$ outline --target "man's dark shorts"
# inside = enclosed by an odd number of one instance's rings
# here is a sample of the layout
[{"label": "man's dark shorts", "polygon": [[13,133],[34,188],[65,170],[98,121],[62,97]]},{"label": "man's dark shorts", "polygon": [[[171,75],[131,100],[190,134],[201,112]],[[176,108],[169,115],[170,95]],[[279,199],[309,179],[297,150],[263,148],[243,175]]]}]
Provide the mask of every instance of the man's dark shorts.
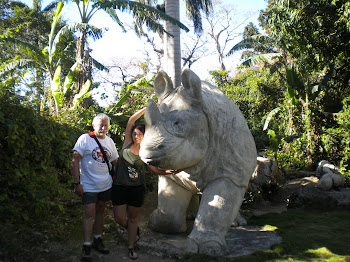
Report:
[{"label": "man's dark shorts", "polygon": [[82,202],[84,205],[96,203],[99,201],[107,201],[111,200],[112,189],[109,189],[109,190],[101,192],[84,192],[82,199]]},{"label": "man's dark shorts", "polygon": [[145,188],[143,185],[139,186],[129,186],[113,185],[112,190],[112,201],[113,205],[125,205],[136,207],[141,207],[144,201],[145,193]]}]

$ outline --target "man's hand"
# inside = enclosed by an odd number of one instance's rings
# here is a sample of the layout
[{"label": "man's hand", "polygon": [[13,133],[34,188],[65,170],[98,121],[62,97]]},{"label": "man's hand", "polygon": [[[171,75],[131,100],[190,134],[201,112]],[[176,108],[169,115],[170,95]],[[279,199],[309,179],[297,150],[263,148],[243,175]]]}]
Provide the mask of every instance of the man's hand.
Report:
[{"label": "man's hand", "polygon": [[84,191],[82,186],[81,184],[77,184],[79,185],[74,186],[74,193],[78,195],[79,196],[83,196]]}]

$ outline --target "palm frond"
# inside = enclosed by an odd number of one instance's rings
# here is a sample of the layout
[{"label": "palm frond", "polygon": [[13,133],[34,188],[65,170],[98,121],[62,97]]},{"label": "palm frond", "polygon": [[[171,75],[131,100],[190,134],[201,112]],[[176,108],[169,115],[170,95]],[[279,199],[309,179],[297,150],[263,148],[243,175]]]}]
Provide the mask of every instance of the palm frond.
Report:
[{"label": "palm frond", "polygon": [[271,53],[275,51],[277,49],[275,48],[276,44],[275,41],[271,38],[267,36],[259,34],[249,37],[245,38],[234,46],[231,49],[227,54],[226,56],[231,56],[234,52],[239,51],[245,49],[254,49],[257,51],[264,53]]},{"label": "palm frond", "polygon": [[190,20],[192,20],[196,34],[203,31],[202,25],[202,21],[200,11],[204,11],[206,15],[208,15],[212,9],[212,1],[208,0],[196,0],[198,1],[190,0],[185,0],[186,10],[187,15]]},{"label": "palm frond", "polygon": [[58,3],[62,1],[63,0],[55,0],[53,1],[46,6],[42,9],[42,12],[53,11],[55,11],[53,10],[57,7]]},{"label": "palm frond", "polygon": [[94,41],[98,40],[98,39],[102,38],[103,34],[103,32],[106,30],[84,23],[82,25],[82,30],[86,30],[88,36],[92,37]]},{"label": "palm frond", "polygon": [[[176,25],[187,32],[190,30],[183,24],[177,20],[168,15],[161,11],[151,6],[141,3],[135,1],[117,0],[102,0],[95,3],[93,7],[95,8],[97,6],[102,9],[107,9],[109,8],[118,9],[123,12],[129,10],[135,15],[139,15],[141,17],[147,17],[146,21],[146,25],[152,30],[162,28],[164,27],[157,22],[158,18],[159,19],[171,22],[172,24]],[[152,16],[149,15],[152,14]]]},{"label": "palm frond", "polygon": [[249,37],[258,42],[262,42],[267,43],[275,42],[276,41],[272,38],[266,35],[258,34],[254,35],[250,36],[252,37]]},{"label": "palm frond", "polygon": [[29,8],[30,7],[26,4],[20,1],[9,1],[8,5],[12,8],[16,7],[21,8],[25,8],[25,7]]},{"label": "palm frond", "polygon": [[0,68],[0,76],[2,76],[16,69],[26,69],[30,68],[34,65],[36,65],[35,61],[34,61],[30,59],[16,59],[16,60],[6,63],[3,64]]},{"label": "palm frond", "polygon": [[20,48],[23,50],[27,50],[34,53],[41,53],[41,50],[40,50],[35,46],[28,42],[23,41],[15,38],[9,37],[0,37],[0,42],[6,43],[8,44],[12,44],[19,48]]},{"label": "palm frond", "polygon": [[123,24],[120,20],[116,13],[113,9],[107,9],[106,11],[112,19],[115,22],[121,27],[123,32],[126,32],[126,30]]},{"label": "palm frond", "polygon": [[[72,31],[72,27],[69,26],[71,25],[66,25],[59,30],[55,36],[55,37],[52,43],[52,47],[55,49],[56,47],[59,43],[61,38],[67,35],[73,34],[77,29],[73,27],[73,29]],[[74,41],[72,41],[67,44],[64,50],[65,51],[69,50],[69,49],[74,43]],[[53,53],[54,50],[52,49],[51,52]]]},{"label": "palm frond", "polygon": [[231,48],[232,49],[228,52],[226,56],[229,56],[233,54],[234,52],[239,51],[245,49],[246,49],[254,48],[255,44],[255,41],[251,38],[248,38],[244,39]]},{"label": "palm frond", "polygon": [[118,110],[130,95],[131,93],[131,91],[129,90],[110,110],[108,113],[111,114],[113,112],[118,112]]},{"label": "palm frond", "polygon": [[17,48],[18,48],[24,53],[32,60],[36,60],[37,61],[46,67],[48,61],[46,56],[45,55],[42,50],[40,50],[35,46],[29,43],[15,38],[9,37],[0,37],[0,42],[2,42],[8,44],[13,45]]},{"label": "palm frond", "polygon": [[79,31],[86,31],[88,36],[92,37],[94,41],[95,40],[99,39],[102,37],[104,30],[94,26],[90,24],[84,23],[71,23],[67,25],[61,28],[61,29],[57,34],[55,38],[56,44],[62,36],[69,33],[69,32],[72,33]]},{"label": "palm frond", "polygon": [[267,62],[272,59],[274,59],[281,56],[283,54],[279,53],[269,53],[265,54],[261,54],[246,60],[241,64],[244,66],[250,67],[255,65],[261,62]]},{"label": "palm frond", "polygon": [[92,58],[92,62],[94,66],[98,69],[102,71],[103,70],[108,72],[110,70],[102,64],[96,60]]}]

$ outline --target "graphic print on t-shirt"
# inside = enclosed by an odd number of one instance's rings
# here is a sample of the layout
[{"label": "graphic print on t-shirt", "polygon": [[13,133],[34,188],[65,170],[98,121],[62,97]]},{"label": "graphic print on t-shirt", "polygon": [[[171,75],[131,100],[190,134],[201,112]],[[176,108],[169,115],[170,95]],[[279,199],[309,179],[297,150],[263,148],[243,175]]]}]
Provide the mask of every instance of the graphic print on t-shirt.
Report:
[{"label": "graphic print on t-shirt", "polygon": [[[97,147],[92,151],[92,158],[97,161],[101,163],[106,163],[105,158],[104,160],[103,154],[100,149],[101,148]],[[111,154],[107,148],[105,147],[103,147],[103,149],[106,153],[107,159],[110,159],[111,155]]]},{"label": "graphic print on t-shirt", "polygon": [[128,171],[130,179],[135,180],[136,180],[139,176],[136,169],[130,166],[128,166]]}]

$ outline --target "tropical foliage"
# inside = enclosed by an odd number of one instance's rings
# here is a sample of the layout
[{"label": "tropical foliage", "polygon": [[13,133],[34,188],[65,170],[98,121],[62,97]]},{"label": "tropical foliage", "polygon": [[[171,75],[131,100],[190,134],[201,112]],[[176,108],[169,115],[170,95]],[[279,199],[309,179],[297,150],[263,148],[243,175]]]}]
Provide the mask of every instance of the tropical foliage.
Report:
[{"label": "tropical foliage", "polygon": [[[152,80],[145,76],[150,72],[144,64],[143,74],[124,78],[118,86],[114,102],[105,108],[100,107],[92,98],[86,99],[97,85],[92,68],[107,70],[105,66],[91,58],[88,47],[89,41],[103,37],[104,29],[97,28],[90,24],[91,18],[99,11],[105,12],[124,30],[123,22],[119,20],[118,12],[130,11],[135,21],[136,32],[142,35],[143,29],[166,33],[160,20],[168,20],[186,31],[186,27],[163,12],[161,6],[157,9],[154,1],[73,1],[77,6],[81,21],[69,24],[61,20],[63,3],[56,2],[42,9],[40,1],[34,1],[33,9],[22,3],[8,0],[0,0],[0,157],[2,164],[0,197],[1,227],[20,234],[26,242],[30,241],[31,232],[27,234],[24,229],[34,228],[40,224],[65,232],[66,220],[58,221],[57,214],[66,212],[68,208],[65,201],[73,196],[70,186],[72,180],[70,172],[71,148],[79,135],[90,130],[93,116],[101,111],[107,113],[112,119],[110,134],[119,148],[121,144],[127,119],[135,111],[145,106],[150,98],[155,99],[152,88]],[[243,40],[233,47],[228,55],[244,49],[240,71],[235,77],[228,78],[229,70],[211,71],[215,83],[242,111],[254,136],[259,151],[274,157],[283,171],[290,169],[314,170],[319,160],[327,160],[340,166],[350,185],[350,136],[350,3],[344,0],[296,1],[270,0],[267,9],[261,12],[260,21],[263,31],[249,23],[243,33]],[[1,234],[1,243],[7,244],[1,247],[0,258],[14,256],[15,260],[36,259],[26,256],[28,250],[23,250],[8,238],[9,234]],[[193,21],[200,26],[200,11],[209,11],[211,1],[186,1],[188,10],[193,12]]]},{"label": "tropical foliage", "polygon": [[[243,40],[232,48],[228,55],[242,49],[247,50],[243,66],[263,67],[270,70],[270,74],[279,76],[277,84],[284,95],[284,99],[267,115],[264,128],[272,140],[278,143],[280,161],[285,167],[294,168],[315,168],[319,160],[326,159],[332,159],[337,164],[342,165],[343,161],[342,156],[334,157],[334,151],[342,152],[347,149],[338,147],[332,149],[327,143],[332,142],[320,139],[329,127],[334,127],[338,130],[336,119],[344,113],[337,114],[342,108],[342,101],[350,96],[349,51],[350,44],[349,23],[349,12],[350,4],[346,1],[326,1],[317,2],[305,0],[299,1],[269,1],[267,10],[262,12],[260,18],[261,24],[265,30],[265,35],[261,34],[250,25],[248,25]],[[295,161],[297,157],[301,161]]]},{"label": "tropical foliage", "polygon": [[[4,8],[2,11],[2,18],[0,24],[0,44],[1,48],[0,55],[0,79],[7,81],[16,80],[15,85],[9,85],[11,91],[21,95],[39,111],[44,112],[54,106],[50,89],[48,89],[48,79],[52,78],[59,63],[63,73],[67,73],[74,62],[74,45],[69,44],[75,39],[72,35],[65,35],[60,37],[59,41],[54,42],[54,36],[51,32],[51,24],[55,13],[48,7],[41,10],[39,5],[34,5],[33,9],[19,2],[14,2],[5,0],[1,2]],[[56,32],[65,25],[57,21],[55,25]]]}]

